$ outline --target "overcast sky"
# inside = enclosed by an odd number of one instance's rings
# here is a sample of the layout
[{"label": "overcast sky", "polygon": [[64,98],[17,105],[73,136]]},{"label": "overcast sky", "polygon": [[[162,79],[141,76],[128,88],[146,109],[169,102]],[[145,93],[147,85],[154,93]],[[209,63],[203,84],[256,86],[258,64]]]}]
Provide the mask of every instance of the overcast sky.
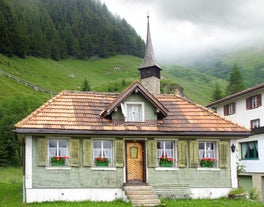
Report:
[{"label": "overcast sky", "polygon": [[161,64],[169,64],[167,63],[181,64],[185,62],[207,52],[212,53],[216,51],[220,52],[227,50],[229,51],[241,47],[245,47],[254,44],[263,44],[264,36],[264,0],[102,0],[113,14],[125,19],[136,31],[140,35],[145,42],[146,38],[147,18],[147,12],[149,12],[150,18],[150,28],[154,50],[157,61]]}]

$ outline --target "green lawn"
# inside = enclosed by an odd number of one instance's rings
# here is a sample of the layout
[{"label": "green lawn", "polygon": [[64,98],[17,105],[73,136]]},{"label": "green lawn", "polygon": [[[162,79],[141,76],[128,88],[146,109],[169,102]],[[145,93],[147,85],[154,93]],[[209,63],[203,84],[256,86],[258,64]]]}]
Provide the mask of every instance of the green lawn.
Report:
[{"label": "green lawn", "polygon": [[[25,207],[23,206],[32,207],[132,207],[131,203],[126,203],[121,201],[107,202],[93,202],[89,201],[83,202],[48,202],[38,203],[24,204],[22,201],[22,169],[18,168],[0,168],[0,207]],[[264,204],[256,201],[251,201],[242,199],[240,200],[232,200],[224,198],[222,199],[212,199],[191,200],[162,200],[163,206],[169,207],[173,207],[177,206],[182,207],[244,207],[264,207]]]}]

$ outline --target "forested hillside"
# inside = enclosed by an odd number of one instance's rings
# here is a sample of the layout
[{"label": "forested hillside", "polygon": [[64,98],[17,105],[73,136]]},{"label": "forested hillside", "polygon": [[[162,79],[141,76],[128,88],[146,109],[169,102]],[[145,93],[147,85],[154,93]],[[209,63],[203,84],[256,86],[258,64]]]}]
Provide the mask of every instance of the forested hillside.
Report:
[{"label": "forested hillside", "polygon": [[9,56],[15,55],[21,57],[30,56],[34,56],[46,58],[51,58],[56,60],[71,57],[82,59],[88,57],[107,57],[118,54],[128,54],[141,57],[144,53],[144,42],[136,33],[134,29],[123,19],[112,15],[104,4],[97,0],[1,0],[0,3],[0,53]]},{"label": "forested hillside", "polygon": [[213,76],[217,77],[224,80],[228,80],[229,76],[231,70],[236,63],[241,73],[246,87],[251,87],[264,82],[264,46],[260,44],[259,46],[246,48],[224,54],[217,56],[215,56],[211,62],[208,62],[208,59],[206,58],[200,60],[200,64],[192,65],[192,67],[203,73]]}]

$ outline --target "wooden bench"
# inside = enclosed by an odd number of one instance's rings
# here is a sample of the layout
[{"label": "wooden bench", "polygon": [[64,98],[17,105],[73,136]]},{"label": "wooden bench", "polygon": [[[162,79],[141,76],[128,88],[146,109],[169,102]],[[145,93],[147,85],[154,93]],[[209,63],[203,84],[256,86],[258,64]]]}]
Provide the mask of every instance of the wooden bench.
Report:
[{"label": "wooden bench", "polygon": [[159,197],[160,198],[180,199],[186,198],[190,198],[191,193],[190,186],[189,184],[155,184],[157,185],[152,185],[155,190],[156,193]]}]

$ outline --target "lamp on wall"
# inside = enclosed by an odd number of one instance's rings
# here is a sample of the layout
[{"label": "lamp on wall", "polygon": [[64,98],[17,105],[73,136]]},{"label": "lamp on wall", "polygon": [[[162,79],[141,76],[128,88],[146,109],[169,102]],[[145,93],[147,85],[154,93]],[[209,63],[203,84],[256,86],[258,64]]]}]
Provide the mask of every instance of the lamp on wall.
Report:
[{"label": "lamp on wall", "polygon": [[232,143],[231,150],[234,154],[236,146],[233,144]]}]

